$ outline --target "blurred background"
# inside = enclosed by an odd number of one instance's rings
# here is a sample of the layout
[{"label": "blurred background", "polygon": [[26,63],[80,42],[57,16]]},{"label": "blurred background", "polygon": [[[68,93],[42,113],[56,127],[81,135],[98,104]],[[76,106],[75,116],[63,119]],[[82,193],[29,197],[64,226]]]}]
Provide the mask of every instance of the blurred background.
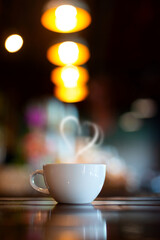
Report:
[{"label": "blurred background", "polygon": [[[118,196],[143,194],[160,194],[160,46],[160,2],[155,0],[136,0],[132,1],[122,0],[100,0],[70,1],[66,2],[90,13],[89,24],[82,29],[69,32],[48,29],[42,20],[43,11],[56,7],[56,0],[50,4],[45,0],[0,0],[0,30],[1,34],[0,41],[0,196],[26,196],[39,195],[29,186],[29,175],[33,170],[41,168],[44,163],[68,161],[68,150],[59,131],[59,124],[65,117],[70,115],[74,116],[82,122],[89,121],[96,123],[100,128],[103,142],[95,146],[83,155],[81,161],[86,162],[105,162],[107,166],[106,182],[100,196]],[[73,62],[66,63],[56,60],[56,53],[50,51],[53,56],[49,55],[49,48],[64,41],[75,41],[87,49],[87,53],[82,52],[81,61],[74,64]],[[73,123],[68,124],[67,133],[70,142],[76,147],[83,142],[83,138],[78,137]],[[19,49],[7,49],[6,39],[13,34],[17,34],[21,36]],[[63,75],[55,75],[64,68],[68,70],[68,66],[72,70],[65,85]],[[92,136],[92,129],[85,129],[83,135]],[[75,73],[77,69],[82,69],[82,77]],[[66,56],[72,56],[69,49]],[[76,74],[76,84],[72,78]],[[64,20],[68,22],[68,17]],[[70,78],[74,83],[70,83]]]}]

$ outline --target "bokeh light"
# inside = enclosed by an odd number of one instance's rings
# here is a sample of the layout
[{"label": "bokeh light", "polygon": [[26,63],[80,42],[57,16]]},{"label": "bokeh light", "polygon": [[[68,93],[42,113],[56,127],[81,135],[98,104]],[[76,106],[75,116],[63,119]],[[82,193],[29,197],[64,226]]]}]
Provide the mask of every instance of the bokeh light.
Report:
[{"label": "bokeh light", "polygon": [[156,102],[152,99],[148,99],[150,98],[146,99],[137,99],[137,100],[133,102],[132,106],[132,110],[137,118],[150,118],[155,116],[157,112],[157,106]]},{"label": "bokeh light", "polygon": [[89,60],[90,56],[90,52],[88,47],[83,44],[71,41],[66,41],[64,42],[58,43],[51,46],[47,51],[47,58],[51,63],[59,66],[63,66],[67,64],[82,65],[86,63]]},{"label": "bokeh light", "polygon": [[25,114],[26,121],[29,127],[36,127],[43,128],[46,124],[46,113],[44,107],[37,105],[32,104],[32,105],[27,108]]},{"label": "bokeh light", "polygon": [[79,50],[77,44],[73,42],[69,41],[65,42],[64,42],[60,44],[58,50],[58,54],[60,58],[61,61],[65,64],[71,64],[76,62],[78,58]]},{"label": "bokeh light", "polygon": [[17,34],[13,34],[11,35],[6,39],[5,43],[5,47],[8,52],[12,53],[16,52],[20,50],[23,44],[23,40],[21,36]]},{"label": "bokeh light", "polygon": [[87,8],[86,4],[81,7],[80,4],[82,5],[82,4],[78,2],[79,7],[74,6],[69,4],[59,5],[59,6],[52,2],[50,2],[46,5],[44,13],[42,14],[41,21],[42,25],[49,30],[57,32],[67,33],[80,31],[86,28],[90,25],[91,21],[91,16]]},{"label": "bokeh light", "polygon": [[79,102],[84,100],[87,96],[88,94],[88,90],[87,86],[82,86],[80,87],[69,88],[61,87],[55,87],[54,95],[61,101],[69,103]]},{"label": "bokeh light", "polygon": [[140,127],[141,129],[143,123],[141,119],[137,119],[134,115],[134,113],[130,112],[126,112],[128,113],[124,113],[123,116],[122,114],[119,120],[120,127],[125,131],[130,132],[132,132],[140,130]]},{"label": "bokeh light", "polygon": [[65,32],[70,30],[74,28],[75,28],[76,24],[77,24],[77,20],[76,15],[77,15],[77,11],[75,7],[71,5],[62,5],[58,7],[55,11],[55,17],[56,15],[55,23],[58,29],[62,31],[62,32],[66,31]]},{"label": "bokeh light", "polygon": [[64,69],[61,74],[62,79],[64,83],[64,86],[67,87],[76,87],[77,85],[77,81],[79,77],[79,73],[76,68],[77,67],[71,66],[73,67],[68,67],[64,68]]},{"label": "bokeh light", "polygon": [[51,81],[55,84],[59,86],[64,86],[69,88],[69,87],[73,88],[72,87],[84,85],[89,79],[89,74],[87,69],[86,68],[77,66],[70,65],[68,66],[62,67],[58,67],[54,69],[51,73]]}]

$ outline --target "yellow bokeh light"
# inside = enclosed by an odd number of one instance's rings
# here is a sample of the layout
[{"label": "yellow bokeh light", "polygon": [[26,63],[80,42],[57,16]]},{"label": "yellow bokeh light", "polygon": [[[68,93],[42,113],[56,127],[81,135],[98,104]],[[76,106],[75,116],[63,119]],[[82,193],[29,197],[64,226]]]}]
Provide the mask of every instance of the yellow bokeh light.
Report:
[{"label": "yellow bokeh light", "polygon": [[64,83],[64,86],[69,88],[74,87],[78,86],[77,85],[77,81],[79,77],[79,73],[76,67],[72,66],[73,67],[64,67],[63,71],[61,73],[61,77]]},{"label": "yellow bokeh light", "polygon": [[8,52],[12,53],[16,52],[21,49],[21,48],[23,44],[23,40],[21,36],[17,34],[13,34],[11,35],[6,39],[5,43],[5,47]]},{"label": "yellow bokeh light", "polygon": [[78,86],[82,86],[83,85],[89,80],[89,74],[86,68],[82,67],[73,66],[71,65],[72,66],[59,67],[55,68],[51,73],[51,81],[55,84],[59,86],[61,86],[71,88]]},{"label": "yellow bokeh light", "polygon": [[87,97],[88,93],[88,88],[85,86],[77,87],[79,86],[72,88],[59,87],[55,87],[55,91],[54,93],[57,98],[61,101],[69,103],[79,102],[84,100]]},{"label": "yellow bokeh light", "polygon": [[78,46],[75,42],[67,41],[62,43],[61,43],[58,48],[58,54],[60,58],[61,61],[65,64],[72,64],[76,62],[78,58],[79,52]]},{"label": "yellow bokeh light", "polygon": [[91,16],[89,12],[83,8],[79,7],[76,7],[69,4],[62,5],[58,6],[53,3],[51,3],[46,6],[46,9],[42,15],[41,20],[42,25],[49,30],[57,32],[67,33],[76,32],[82,30],[86,28],[90,25],[91,21]]},{"label": "yellow bokeh light", "polygon": [[75,28],[76,24],[77,24],[77,20],[76,15],[77,15],[77,11],[75,7],[71,5],[62,5],[58,7],[55,11],[55,17],[56,15],[55,23],[58,29],[60,29],[63,33],[65,30],[65,32],[70,30],[71,29]]},{"label": "yellow bokeh light", "polygon": [[47,59],[52,63],[59,66],[63,66],[67,64],[82,65],[86,63],[89,60],[90,56],[90,52],[88,47],[83,44],[71,41],[66,41],[64,42],[58,43],[51,46],[47,51]]}]

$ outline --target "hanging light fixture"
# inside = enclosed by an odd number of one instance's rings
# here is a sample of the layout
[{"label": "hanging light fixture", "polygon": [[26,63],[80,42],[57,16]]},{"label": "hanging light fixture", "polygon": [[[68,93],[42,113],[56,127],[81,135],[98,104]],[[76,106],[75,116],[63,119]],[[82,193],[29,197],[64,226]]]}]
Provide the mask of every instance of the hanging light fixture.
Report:
[{"label": "hanging light fixture", "polygon": [[90,25],[91,21],[91,17],[87,4],[81,1],[71,0],[65,0],[61,1],[61,0],[57,1],[52,0],[45,5],[43,14],[42,14],[41,18],[41,22],[43,26],[49,30],[62,33],[68,33],[80,31],[86,28]]},{"label": "hanging light fixture", "polygon": [[[70,103],[82,101],[87,97],[88,93],[88,89],[86,85],[89,78],[89,74],[87,70],[83,67],[78,65],[83,65],[89,60],[90,56],[90,52],[88,47],[84,42],[68,39],[70,40],[64,40],[57,43],[48,48],[46,56],[48,60],[53,64],[59,66],[51,72],[51,81],[56,85],[55,88],[54,95],[61,101]],[[91,16],[88,7],[84,2],[76,0],[52,0],[45,5],[44,11],[41,17],[41,22],[43,26],[49,30],[60,33],[72,33],[80,31],[86,28],[90,25],[91,21]]]},{"label": "hanging light fixture", "polygon": [[54,94],[59,100],[65,102],[70,103],[82,101],[86,98],[88,94],[88,90],[87,86],[77,86],[72,88],[60,87],[55,87]]},{"label": "hanging light fixture", "polygon": [[90,53],[89,48],[85,45],[81,43],[70,41],[65,41],[52,45],[47,51],[47,58],[51,63],[59,66],[63,66],[68,64],[81,65],[85,64],[89,59],[90,57]]},{"label": "hanging light fixture", "polygon": [[81,86],[85,84],[89,79],[89,74],[87,69],[83,67],[74,66],[72,65],[67,65],[69,66],[62,67],[58,67],[54,69],[51,73],[51,81],[58,86],[66,87],[71,88],[78,86]]}]

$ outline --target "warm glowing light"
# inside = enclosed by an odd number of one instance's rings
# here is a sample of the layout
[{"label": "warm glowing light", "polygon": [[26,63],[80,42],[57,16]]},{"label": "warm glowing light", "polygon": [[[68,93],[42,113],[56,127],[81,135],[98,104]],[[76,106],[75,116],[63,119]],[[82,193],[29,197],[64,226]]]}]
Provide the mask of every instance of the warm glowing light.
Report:
[{"label": "warm glowing light", "polygon": [[128,113],[124,113],[120,118],[120,119],[119,123],[121,127],[124,131],[131,132],[138,131],[142,126],[142,120],[138,119],[135,117],[133,112],[126,112]]},{"label": "warm glowing light", "polygon": [[76,87],[77,85],[77,81],[79,77],[79,73],[77,69],[75,68],[77,67],[68,67],[64,68],[61,74],[62,79],[64,83],[64,86],[69,88],[73,87]]},{"label": "warm glowing light", "polygon": [[48,50],[47,53],[47,59],[52,63],[56,65],[63,66],[67,64],[82,65],[86,63],[89,59],[90,57],[90,53],[88,47],[83,44],[75,42],[70,41],[67,41],[52,45]]},{"label": "warm glowing light", "polygon": [[54,2],[49,2],[46,7],[46,10],[43,14],[41,18],[41,22],[44,27],[52,31],[65,33],[76,32],[82,30],[86,28],[90,25],[91,21],[91,16],[88,11],[83,8],[70,5],[71,4],[59,5],[61,6],[56,6]]},{"label": "warm glowing light", "polygon": [[83,100],[87,97],[88,93],[88,90],[86,86],[81,87],[68,88],[62,87],[57,87],[56,86],[55,91],[54,93],[57,98],[61,101],[69,103],[78,102]]},{"label": "warm glowing light", "polygon": [[12,53],[16,52],[21,49],[21,48],[23,44],[23,40],[21,36],[17,34],[12,34],[14,35],[10,35],[6,40],[5,43],[5,47],[8,52]]},{"label": "warm glowing light", "polygon": [[69,31],[70,30],[74,28],[75,28],[76,24],[77,24],[77,20],[76,15],[77,15],[77,11],[75,7],[71,5],[62,5],[58,7],[55,11],[55,17],[56,15],[55,21],[55,25],[56,23],[57,28],[63,32]]},{"label": "warm glowing light", "polygon": [[76,62],[77,61],[79,52],[78,45],[74,42],[66,41],[68,42],[64,42],[59,45],[58,52],[60,59],[64,64],[72,64]]},{"label": "warm glowing light", "polygon": [[89,79],[89,74],[86,68],[82,67],[78,67],[74,66],[70,65],[72,66],[59,67],[55,68],[51,73],[51,81],[55,84],[59,86],[61,86],[71,88],[78,86],[81,86],[85,84]]}]

